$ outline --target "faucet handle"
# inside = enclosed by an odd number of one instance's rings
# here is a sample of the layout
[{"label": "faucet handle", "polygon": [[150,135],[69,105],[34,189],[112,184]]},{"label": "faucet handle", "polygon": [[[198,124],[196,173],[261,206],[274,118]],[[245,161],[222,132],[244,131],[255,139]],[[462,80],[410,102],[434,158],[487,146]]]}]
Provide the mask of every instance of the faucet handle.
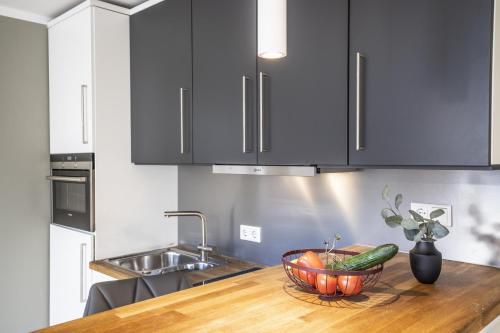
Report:
[{"label": "faucet handle", "polygon": [[198,244],[197,249],[210,252],[213,251],[213,248],[209,246],[205,246],[199,245]]}]

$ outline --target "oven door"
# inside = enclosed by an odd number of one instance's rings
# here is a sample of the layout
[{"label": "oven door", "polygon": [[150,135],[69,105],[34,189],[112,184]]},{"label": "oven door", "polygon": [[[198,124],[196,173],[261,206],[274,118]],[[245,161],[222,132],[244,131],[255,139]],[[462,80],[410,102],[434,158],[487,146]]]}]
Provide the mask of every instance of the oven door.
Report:
[{"label": "oven door", "polygon": [[90,170],[53,170],[52,175],[47,178],[52,181],[52,223],[86,231],[93,231],[92,194],[92,175]]}]

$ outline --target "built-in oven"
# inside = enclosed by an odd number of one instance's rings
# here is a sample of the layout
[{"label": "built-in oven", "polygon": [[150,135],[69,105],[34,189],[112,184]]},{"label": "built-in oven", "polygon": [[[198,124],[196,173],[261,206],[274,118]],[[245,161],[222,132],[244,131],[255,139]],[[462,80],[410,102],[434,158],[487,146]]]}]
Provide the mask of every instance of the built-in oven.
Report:
[{"label": "built-in oven", "polygon": [[90,153],[88,154],[59,154],[51,155],[51,175],[46,178],[51,181],[52,205],[52,223],[76,229],[92,232],[94,231],[94,155]]}]

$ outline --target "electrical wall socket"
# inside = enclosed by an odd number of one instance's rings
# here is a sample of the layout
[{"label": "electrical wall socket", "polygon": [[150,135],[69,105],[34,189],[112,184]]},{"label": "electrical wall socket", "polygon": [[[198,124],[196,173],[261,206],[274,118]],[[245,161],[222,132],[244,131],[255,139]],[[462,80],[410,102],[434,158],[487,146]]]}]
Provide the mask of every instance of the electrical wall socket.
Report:
[{"label": "electrical wall socket", "polygon": [[250,226],[246,225],[240,225],[240,239],[243,240],[259,243],[261,243],[261,227]]},{"label": "electrical wall socket", "polygon": [[441,216],[437,218],[438,222],[447,227],[452,227],[452,210],[451,205],[429,204],[421,203],[417,203],[411,202],[411,210],[415,211],[425,218],[429,218],[431,212],[437,209],[443,209],[445,213]]}]

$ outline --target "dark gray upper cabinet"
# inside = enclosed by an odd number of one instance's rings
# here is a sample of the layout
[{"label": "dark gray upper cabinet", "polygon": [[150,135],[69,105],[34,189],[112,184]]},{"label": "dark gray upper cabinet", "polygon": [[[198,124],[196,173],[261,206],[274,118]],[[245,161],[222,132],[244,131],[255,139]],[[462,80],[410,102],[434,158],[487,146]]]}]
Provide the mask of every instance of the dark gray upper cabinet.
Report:
[{"label": "dark gray upper cabinet", "polygon": [[490,99],[490,73],[492,29],[492,0],[350,0],[350,164],[364,166],[485,166],[489,165]]},{"label": "dark gray upper cabinet", "polygon": [[191,0],[168,0],[131,16],[131,102],[132,112],[131,117],[132,125],[132,162],[139,164],[180,164],[192,162],[191,135],[192,58],[191,45]]},{"label": "dark gray upper cabinet", "polygon": [[347,161],[347,108],[348,94],[347,89],[348,67],[348,0],[288,0],[287,33],[288,54],[286,58],[272,60],[258,59],[259,74],[262,73],[262,86],[259,86],[259,95],[263,96],[258,113],[263,115],[259,120],[259,148],[258,163],[265,165],[345,165]]},{"label": "dark gray upper cabinet", "polygon": [[227,164],[253,164],[257,163],[256,134],[256,20],[256,0],[193,0],[193,129],[194,163]]}]

